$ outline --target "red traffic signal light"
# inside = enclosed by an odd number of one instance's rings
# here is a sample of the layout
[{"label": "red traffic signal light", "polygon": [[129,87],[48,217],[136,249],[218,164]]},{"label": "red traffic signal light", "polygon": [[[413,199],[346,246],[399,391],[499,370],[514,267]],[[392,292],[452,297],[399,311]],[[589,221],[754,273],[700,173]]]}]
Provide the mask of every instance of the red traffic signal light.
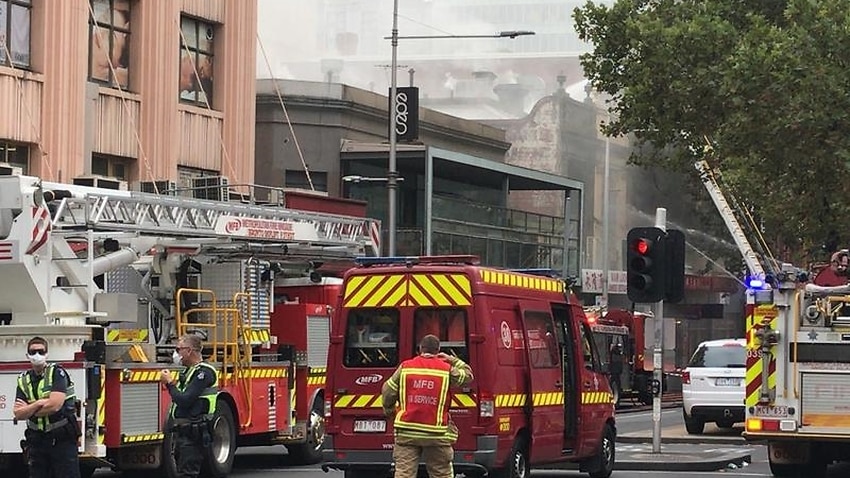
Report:
[{"label": "red traffic signal light", "polygon": [[649,253],[651,246],[651,241],[645,238],[640,238],[635,242],[634,247],[635,251],[642,255],[646,255]]},{"label": "red traffic signal light", "polygon": [[635,302],[648,303],[660,301],[664,298],[666,287],[664,261],[665,257],[664,244],[665,232],[659,228],[651,227],[643,227],[630,230],[627,237],[628,249],[627,276],[627,292],[629,299]]}]

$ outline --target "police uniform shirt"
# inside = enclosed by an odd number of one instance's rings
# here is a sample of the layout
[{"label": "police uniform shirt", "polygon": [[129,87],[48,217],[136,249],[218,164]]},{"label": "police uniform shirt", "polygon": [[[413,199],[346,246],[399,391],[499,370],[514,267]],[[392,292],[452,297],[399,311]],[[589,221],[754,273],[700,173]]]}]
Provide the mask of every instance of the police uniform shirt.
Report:
[{"label": "police uniform shirt", "polygon": [[180,388],[173,382],[167,386],[168,390],[173,402],[176,407],[174,411],[174,418],[197,418],[202,416],[206,413],[207,401],[199,399],[205,390],[213,386],[216,381],[216,377],[209,368],[202,365],[199,365],[194,368],[193,376],[187,378],[187,373],[193,368],[190,367],[180,373],[178,380]]},{"label": "police uniform shirt", "polygon": [[[69,378],[66,371],[61,367],[57,365],[49,366],[52,370],[53,375],[52,380],[52,384],[49,390],[51,392],[59,392],[67,394],[69,386]],[[74,407],[72,401],[66,400],[63,408],[49,417],[49,422],[55,422],[74,413]],[[45,376],[37,374],[34,370],[30,369],[27,373],[33,388],[33,395],[38,398],[38,392],[41,382]],[[27,395],[20,387],[17,387],[16,398],[24,401],[29,402]]]}]

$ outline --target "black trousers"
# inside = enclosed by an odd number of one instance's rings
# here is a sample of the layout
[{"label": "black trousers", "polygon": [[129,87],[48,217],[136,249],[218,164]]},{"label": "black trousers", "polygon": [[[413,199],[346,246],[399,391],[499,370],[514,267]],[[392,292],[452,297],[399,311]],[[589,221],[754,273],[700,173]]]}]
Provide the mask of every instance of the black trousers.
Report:
[{"label": "black trousers", "polygon": [[203,439],[196,433],[192,433],[190,427],[177,429],[175,457],[178,478],[197,478],[200,473],[204,456]]},{"label": "black trousers", "polygon": [[46,439],[39,441],[30,441],[27,449],[29,474],[29,478],[80,478],[80,470],[77,446],[77,441],[70,439],[59,440]]}]

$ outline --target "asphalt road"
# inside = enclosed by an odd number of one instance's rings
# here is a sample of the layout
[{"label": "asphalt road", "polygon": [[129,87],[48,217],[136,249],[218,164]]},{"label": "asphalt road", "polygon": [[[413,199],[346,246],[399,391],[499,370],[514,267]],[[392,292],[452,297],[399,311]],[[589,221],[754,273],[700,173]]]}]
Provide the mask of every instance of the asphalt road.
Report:
[{"label": "asphalt road", "polygon": [[[339,472],[324,473],[319,466],[294,466],[287,463],[284,446],[245,448],[238,451],[234,469],[230,476],[242,478],[265,478],[279,476],[285,476],[289,478],[342,478],[343,474]],[[766,448],[762,446],[755,446],[752,456],[752,463],[739,469],[730,469],[714,472],[670,472],[648,471],[615,471],[612,477],[617,478],[648,478],[657,476],[663,478],[738,478],[771,477],[767,460]],[[651,411],[618,413],[618,432],[623,433],[652,429]],[[662,428],[682,424],[681,410],[677,408],[662,410]],[[588,476],[574,471],[533,471],[535,477],[557,477],[567,478]],[[842,478],[850,476],[850,463],[830,466],[830,478]],[[94,476],[99,478],[118,477],[121,475],[103,469]],[[705,447],[716,446],[706,442]]]}]

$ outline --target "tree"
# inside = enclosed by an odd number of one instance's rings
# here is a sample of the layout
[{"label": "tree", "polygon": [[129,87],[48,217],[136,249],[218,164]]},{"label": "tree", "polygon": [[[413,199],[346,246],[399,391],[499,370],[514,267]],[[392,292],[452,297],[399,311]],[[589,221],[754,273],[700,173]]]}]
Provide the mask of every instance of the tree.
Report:
[{"label": "tree", "polygon": [[614,118],[605,128],[606,135],[632,134],[639,146],[629,159],[634,163],[696,174],[692,166],[697,159],[708,159],[759,223],[776,255],[788,260],[810,260],[828,238],[844,247],[850,244],[850,229],[841,223],[850,217],[850,187],[844,186],[850,152],[850,16],[846,0],[619,0],[609,7],[589,2],[573,12],[579,38],[592,43],[593,51],[580,57],[586,75],[596,89],[611,96],[609,106]]}]

